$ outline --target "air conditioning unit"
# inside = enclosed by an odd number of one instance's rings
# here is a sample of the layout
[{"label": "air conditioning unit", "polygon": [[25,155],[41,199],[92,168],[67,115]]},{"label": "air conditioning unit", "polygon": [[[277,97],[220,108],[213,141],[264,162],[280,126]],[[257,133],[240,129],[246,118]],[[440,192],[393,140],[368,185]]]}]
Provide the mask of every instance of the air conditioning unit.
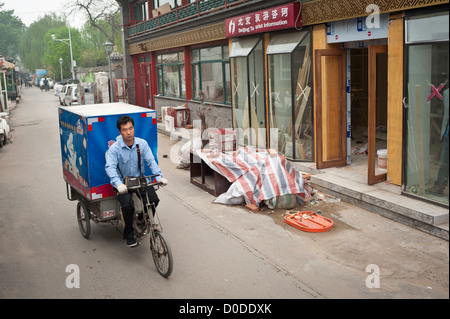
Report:
[{"label": "air conditioning unit", "polygon": [[166,111],[166,116],[170,116],[173,117],[174,121],[174,128],[180,128],[185,127],[188,123],[189,125],[190,114],[189,109],[183,106],[177,106],[175,107],[169,107]]},{"label": "air conditioning unit", "polygon": [[169,106],[163,106],[165,107],[161,107],[161,115],[160,113],[161,117],[162,123],[165,123],[165,117],[167,114],[167,109],[171,107]]},{"label": "air conditioning unit", "polygon": [[171,116],[167,115],[164,118],[165,129],[168,133],[169,132],[175,131],[174,120],[175,119]]}]

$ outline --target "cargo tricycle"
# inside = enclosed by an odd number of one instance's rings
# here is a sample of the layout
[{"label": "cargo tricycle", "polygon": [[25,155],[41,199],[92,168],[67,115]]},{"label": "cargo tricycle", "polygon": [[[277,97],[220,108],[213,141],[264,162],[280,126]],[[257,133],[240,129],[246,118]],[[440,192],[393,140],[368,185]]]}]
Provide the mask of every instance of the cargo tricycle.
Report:
[{"label": "cargo tricycle", "polygon": [[[148,235],[150,236],[150,248],[155,265],[158,271],[162,276],[167,278],[172,273],[173,265],[172,253],[170,247],[163,234],[162,227],[156,211],[154,204],[149,202],[146,188],[148,184],[147,180],[158,175],[151,175],[137,178],[138,185],[134,187],[127,187],[132,194],[135,210],[133,221],[133,228],[137,244],[140,245],[144,238]],[[91,219],[94,223],[109,222],[119,228],[120,223],[124,226],[123,217],[120,211],[120,205],[118,199],[111,199],[92,201],[88,200],[74,189],[73,187],[66,183],[68,199],[72,201],[78,201],[76,210],[79,229],[83,237],[89,239],[91,228],[90,223]],[[158,182],[152,184],[156,189],[160,186]],[[119,210],[119,215],[114,214]]]},{"label": "cargo tricycle", "polygon": [[[111,223],[123,231],[124,224],[119,202],[116,197],[116,191],[110,183],[105,171],[106,156],[109,148],[120,136],[116,124],[118,118],[125,114],[131,116],[135,123],[135,129],[136,135],[148,141],[149,146],[157,161],[157,146],[156,111],[124,103],[104,103],[100,104],[83,105],[59,108],[59,118],[63,175],[66,184],[67,198],[72,201],[77,201],[76,213],[79,229],[83,237],[89,239],[91,232],[91,221],[95,223]],[[136,178],[134,187],[127,188],[131,192],[135,209],[133,227],[137,243],[140,244],[148,234],[150,238],[150,248],[154,262],[159,273],[166,278],[171,275],[173,268],[173,260],[171,250],[167,241],[164,236],[159,218],[154,204],[149,202],[145,187],[152,186],[159,189],[159,183],[151,183],[152,178],[157,176],[151,174],[150,170],[147,166],[141,176]]]}]

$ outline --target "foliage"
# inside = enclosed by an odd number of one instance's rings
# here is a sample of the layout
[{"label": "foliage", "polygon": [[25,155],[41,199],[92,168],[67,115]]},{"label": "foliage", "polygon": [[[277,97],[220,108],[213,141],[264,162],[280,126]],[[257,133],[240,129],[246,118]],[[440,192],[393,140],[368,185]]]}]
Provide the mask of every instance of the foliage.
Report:
[{"label": "foliage", "polygon": [[15,58],[19,51],[19,44],[20,34],[24,31],[25,27],[21,19],[14,15],[14,10],[3,10],[4,3],[0,3],[0,54],[11,57]]},{"label": "foliage", "polygon": [[[12,11],[0,11],[0,54],[6,47],[2,42],[3,30],[13,29],[19,31],[15,33],[11,32],[11,37],[19,43],[17,52],[20,56],[22,66],[26,68],[32,73],[37,69],[46,69],[49,77],[60,79],[61,73],[59,59],[63,60],[62,66],[64,78],[71,78],[70,58],[70,48],[68,44],[69,34],[66,17],[55,13],[47,14],[26,28],[18,17],[12,17]],[[103,45],[108,39],[115,44],[122,53],[122,33],[120,25],[120,12],[116,0],[78,0],[72,2],[72,10],[85,12],[87,20],[81,30],[71,28],[71,34],[73,54],[73,59],[76,63],[76,67],[93,67],[108,64],[107,56]],[[11,16],[10,20],[3,19],[4,12]],[[63,42],[51,39],[54,33],[56,39],[68,39]],[[7,26],[1,27],[4,20]],[[4,4],[0,3],[0,10]],[[14,43],[10,39],[8,43]],[[21,25],[13,24],[17,22]]]},{"label": "foliage", "polygon": [[[106,40],[104,33],[100,31],[97,27],[92,26],[92,25],[88,20],[81,30],[81,34],[83,41],[83,52],[82,61],[80,61],[80,66],[87,67],[93,67],[108,64],[107,57],[104,47]],[[105,21],[98,21],[97,24],[104,30],[106,30],[106,33],[111,34],[112,28],[110,24]],[[114,34],[114,38],[121,39],[121,30],[115,30]],[[122,52],[122,42],[118,40],[115,44],[118,48],[118,52]],[[115,14],[120,18],[119,13]]]},{"label": "foliage", "polygon": [[[62,58],[63,62],[62,66],[64,78],[72,78],[71,67],[71,59],[69,41],[69,29],[65,26],[48,30],[44,37],[45,49],[43,57],[43,62],[47,67],[48,71],[54,73],[48,76],[59,79],[60,77],[60,70],[61,66],[58,59]],[[71,36],[70,36],[72,44],[73,59],[78,65],[78,61],[82,60],[82,49],[81,45],[82,41],[80,32],[76,29],[72,28],[70,30]],[[64,40],[62,41],[54,41],[51,34],[55,34],[55,39]]]},{"label": "foliage", "polygon": [[66,22],[54,14],[48,14],[39,20],[31,24],[22,35],[20,42],[19,52],[23,65],[33,73],[37,69],[47,69],[47,66],[44,61],[44,55],[48,41],[44,41],[44,38],[49,31],[50,30],[65,27]]}]

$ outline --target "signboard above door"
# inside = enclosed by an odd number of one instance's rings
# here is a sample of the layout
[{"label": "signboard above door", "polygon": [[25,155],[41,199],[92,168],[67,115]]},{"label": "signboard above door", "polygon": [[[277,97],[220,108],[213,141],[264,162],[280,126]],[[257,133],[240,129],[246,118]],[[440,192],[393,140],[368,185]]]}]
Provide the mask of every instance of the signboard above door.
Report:
[{"label": "signboard above door", "polygon": [[363,41],[387,38],[388,34],[389,14],[381,14],[379,18],[379,24],[371,28],[367,26],[366,21],[367,17],[362,17],[332,22],[327,23],[327,43],[338,43],[354,41]]},{"label": "signboard above door", "polygon": [[227,38],[243,36],[260,33],[297,27],[297,28],[301,27],[301,5],[299,2],[295,2],[255,12],[250,13],[225,20],[226,34]]}]

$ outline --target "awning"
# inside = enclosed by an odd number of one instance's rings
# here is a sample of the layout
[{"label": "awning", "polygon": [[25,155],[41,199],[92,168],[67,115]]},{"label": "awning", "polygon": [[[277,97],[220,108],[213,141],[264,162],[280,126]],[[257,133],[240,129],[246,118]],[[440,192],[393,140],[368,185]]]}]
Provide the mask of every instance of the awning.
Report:
[{"label": "awning", "polygon": [[4,59],[0,59],[0,68],[15,68],[15,64],[12,63]]},{"label": "awning", "polygon": [[232,42],[232,45],[230,54],[230,58],[243,57],[247,57],[258,43],[261,39],[259,37],[253,38],[248,37],[248,38],[237,39]]},{"label": "awning", "polygon": [[301,32],[293,32],[284,34],[274,35],[271,36],[267,50],[267,54],[277,54],[292,53],[294,50],[300,43],[308,34],[305,30]]}]

